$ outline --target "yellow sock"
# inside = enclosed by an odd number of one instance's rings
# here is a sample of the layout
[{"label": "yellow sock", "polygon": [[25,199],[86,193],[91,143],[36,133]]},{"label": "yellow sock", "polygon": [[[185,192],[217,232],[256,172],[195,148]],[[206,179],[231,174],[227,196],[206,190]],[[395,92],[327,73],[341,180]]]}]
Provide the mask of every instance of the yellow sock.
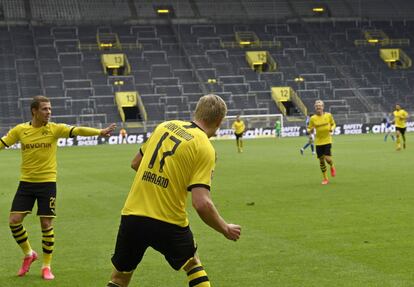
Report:
[{"label": "yellow sock", "polygon": [[22,250],[25,255],[31,255],[32,251],[32,249],[28,239],[28,234],[27,232],[21,223],[16,223],[18,224],[11,224],[9,225],[13,236],[15,240],[18,244]]},{"label": "yellow sock", "polygon": [[320,168],[322,172],[323,176],[324,179],[328,179],[327,174],[327,168],[325,162],[321,163],[320,164]]},{"label": "yellow sock", "polygon": [[188,282],[189,282],[189,286],[194,287],[211,287],[207,274],[202,265],[197,265],[187,272]]},{"label": "yellow sock", "polygon": [[42,230],[42,239],[43,259],[43,267],[46,267],[51,265],[52,258],[52,254],[54,249],[54,233],[53,226],[49,228],[44,230]]}]

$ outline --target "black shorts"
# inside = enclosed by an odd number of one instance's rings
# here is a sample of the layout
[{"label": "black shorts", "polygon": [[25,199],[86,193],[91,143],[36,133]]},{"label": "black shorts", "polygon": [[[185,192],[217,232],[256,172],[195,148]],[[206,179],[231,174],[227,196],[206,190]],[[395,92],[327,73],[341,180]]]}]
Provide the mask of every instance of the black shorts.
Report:
[{"label": "black shorts", "polygon": [[131,272],[136,269],[137,265],[140,263],[145,252],[148,247],[152,247],[163,255],[172,268],[179,271],[186,263],[190,259],[194,256],[197,248],[191,231],[189,226],[183,227],[146,217],[129,215],[121,217],[121,221],[117,237],[115,252],[111,260],[117,271],[122,272]]},{"label": "black shorts", "polygon": [[243,137],[243,133],[235,133],[236,139],[237,140]]},{"label": "black shorts", "polygon": [[19,185],[12,203],[11,212],[16,213],[31,213],[36,199],[38,208],[37,213],[38,216],[51,217],[55,217],[56,215],[55,211],[56,189],[56,182],[46,182],[36,183],[20,181]]},{"label": "black shorts", "polygon": [[398,131],[402,134],[400,135],[405,135],[406,128],[396,127],[396,131]]},{"label": "black shorts", "polygon": [[327,144],[323,145],[316,145],[316,149],[317,157],[319,158],[323,156],[331,156],[331,144]]}]

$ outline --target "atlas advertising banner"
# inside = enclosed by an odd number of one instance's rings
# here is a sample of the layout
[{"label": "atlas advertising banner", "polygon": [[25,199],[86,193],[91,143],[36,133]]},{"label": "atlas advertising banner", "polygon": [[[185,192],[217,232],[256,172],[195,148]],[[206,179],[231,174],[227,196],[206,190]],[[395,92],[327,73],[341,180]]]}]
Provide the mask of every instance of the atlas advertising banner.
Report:
[{"label": "atlas advertising banner", "polygon": [[[132,133],[127,135],[124,140],[120,135],[114,135],[109,137],[91,136],[79,136],[72,138],[62,138],[58,140],[58,147],[79,146],[94,146],[104,144],[114,145],[121,144],[141,144],[147,140],[151,134],[151,132],[144,133]],[[345,124],[343,125],[338,125],[334,131],[334,135],[347,135],[366,134],[370,133],[375,134],[385,133],[386,129],[385,124]],[[271,137],[275,137],[275,130],[272,128],[257,128],[253,129],[247,129],[242,137],[252,139],[256,138]],[[303,126],[287,126],[282,128],[282,137],[291,137],[306,136],[306,128]],[[221,140],[222,139],[234,139],[234,131],[231,129],[219,129],[216,135],[213,139]],[[407,122],[407,132],[414,132],[414,122]],[[13,149],[20,149],[20,142],[9,148]],[[395,126],[390,127],[391,132],[395,132]]]}]

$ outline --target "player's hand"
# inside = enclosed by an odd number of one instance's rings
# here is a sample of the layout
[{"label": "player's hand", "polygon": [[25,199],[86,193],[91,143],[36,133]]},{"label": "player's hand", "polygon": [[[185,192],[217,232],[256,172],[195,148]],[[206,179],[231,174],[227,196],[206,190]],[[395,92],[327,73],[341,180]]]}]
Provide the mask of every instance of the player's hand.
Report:
[{"label": "player's hand", "polygon": [[107,127],[104,129],[102,129],[100,135],[103,136],[110,136],[110,133],[114,131],[116,127],[116,125],[117,124],[113,123],[111,124]]},{"label": "player's hand", "polygon": [[241,232],[241,227],[240,225],[232,224],[227,224],[227,227],[224,234],[225,237],[230,240],[236,241],[240,238]]}]

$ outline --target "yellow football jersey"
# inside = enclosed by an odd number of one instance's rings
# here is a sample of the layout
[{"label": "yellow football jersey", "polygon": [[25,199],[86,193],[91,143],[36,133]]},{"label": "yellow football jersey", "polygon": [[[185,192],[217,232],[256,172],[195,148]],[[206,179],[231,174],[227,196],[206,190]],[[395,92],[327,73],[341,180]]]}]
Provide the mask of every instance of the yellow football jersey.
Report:
[{"label": "yellow football jersey", "polygon": [[332,139],[331,132],[335,129],[336,125],[332,115],[331,114],[331,113],[326,112],[321,115],[316,115],[318,114],[313,115],[310,119],[308,127],[308,133],[313,127],[316,131],[315,141],[315,145],[323,145],[332,143]]},{"label": "yellow football jersey", "polygon": [[232,127],[232,128],[236,134],[240,134],[244,132],[245,130],[245,125],[243,121],[241,120],[239,121],[237,121],[233,122]]},{"label": "yellow football jersey", "polygon": [[7,135],[0,139],[0,148],[9,147],[20,141],[22,158],[21,167],[21,176],[19,180],[29,182],[56,182],[57,170],[56,156],[57,148],[57,142],[59,138],[66,138],[79,135],[87,136],[100,134],[100,130],[86,127],[74,127],[63,124],[59,124],[50,122],[41,127],[33,127],[30,121],[18,125],[10,130]]},{"label": "yellow football jersey", "polygon": [[212,176],[215,165],[215,151],[205,132],[194,123],[176,120],[162,123],[158,126],[148,140],[143,145],[140,150],[143,156],[128,196],[122,211],[122,215],[132,215],[145,216],[184,227],[189,224],[186,209],[187,193],[194,187],[200,186],[210,189]]},{"label": "yellow football jersey", "polygon": [[395,110],[393,113],[395,121],[395,126],[399,128],[405,128],[406,126],[406,121],[408,117],[408,113],[403,109],[398,110],[400,111]]},{"label": "yellow football jersey", "polygon": [[21,181],[34,182],[56,182],[56,170],[57,166],[56,162],[57,140],[62,137],[69,137],[72,127],[62,124],[51,123],[51,122],[44,126],[36,128],[32,126],[30,122],[20,124],[9,131],[7,135],[0,139],[1,141],[6,148],[20,141],[22,158],[21,169]]}]

